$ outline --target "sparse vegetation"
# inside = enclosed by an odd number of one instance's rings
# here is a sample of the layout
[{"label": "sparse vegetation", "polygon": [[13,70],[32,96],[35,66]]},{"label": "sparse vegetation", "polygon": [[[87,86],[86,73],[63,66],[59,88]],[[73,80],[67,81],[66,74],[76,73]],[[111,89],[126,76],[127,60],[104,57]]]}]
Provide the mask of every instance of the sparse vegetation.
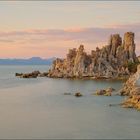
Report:
[{"label": "sparse vegetation", "polygon": [[140,62],[134,62],[136,63],[130,62],[128,62],[127,65],[128,69],[131,73],[135,73],[137,71],[137,67],[140,63]]}]

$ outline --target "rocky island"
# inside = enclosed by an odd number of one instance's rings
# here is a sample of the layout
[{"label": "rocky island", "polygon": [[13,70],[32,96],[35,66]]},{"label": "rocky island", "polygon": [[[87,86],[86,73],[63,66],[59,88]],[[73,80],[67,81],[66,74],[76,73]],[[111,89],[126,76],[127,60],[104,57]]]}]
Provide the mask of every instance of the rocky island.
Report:
[{"label": "rocky island", "polygon": [[48,77],[57,78],[82,78],[86,77],[95,78],[116,78],[125,76],[129,76],[131,72],[128,67],[129,62],[130,63],[136,63],[138,60],[136,56],[135,51],[134,33],[130,32],[126,32],[124,35],[123,41],[119,34],[114,34],[110,36],[108,44],[102,47],[101,49],[97,47],[96,50],[91,50],[91,54],[87,54],[84,49],[84,47],[82,44],[77,50],[76,48],[70,49],[65,59],[63,59],[57,58],[53,63],[52,67],[49,71],[48,73]]}]

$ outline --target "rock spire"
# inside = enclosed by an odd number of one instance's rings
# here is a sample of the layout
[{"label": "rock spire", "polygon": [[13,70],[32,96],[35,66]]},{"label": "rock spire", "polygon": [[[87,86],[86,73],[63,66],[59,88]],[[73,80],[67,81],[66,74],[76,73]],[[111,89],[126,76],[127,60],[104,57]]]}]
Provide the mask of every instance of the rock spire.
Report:
[{"label": "rock spire", "polygon": [[124,37],[123,42],[119,34],[114,34],[110,36],[108,44],[102,47],[101,49],[97,47],[96,50],[91,50],[91,54],[87,54],[84,49],[84,45],[80,45],[79,49],[73,48],[75,49],[70,49],[65,59],[61,59],[57,58],[53,63],[53,65],[49,72],[48,76],[51,77],[67,78],[71,78],[78,77],[76,78],[89,77],[94,77],[101,78],[99,77],[109,78],[116,77],[129,74],[129,70],[128,69],[125,65],[130,62],[136,62],[137,60],[135,52],[134,33],[130,32],[124,33]]}]

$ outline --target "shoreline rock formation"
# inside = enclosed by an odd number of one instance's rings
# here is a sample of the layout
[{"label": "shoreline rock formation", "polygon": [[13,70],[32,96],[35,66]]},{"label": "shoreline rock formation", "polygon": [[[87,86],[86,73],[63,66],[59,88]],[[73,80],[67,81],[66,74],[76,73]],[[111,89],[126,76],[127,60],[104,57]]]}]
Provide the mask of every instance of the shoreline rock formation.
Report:
[{"label": "shoreline rock formation", "polygon": [[32,78],[43,77],[47,77],[48,75],[48,73],[46,72],[41,73],[40,71],[34,71],[30,73],[23,73],[25,74],[21,73],[15,73],[16,78],[17,77],[24,78]]},{"label": "shoreline rock formation", "polygon": [[97,46],[96,50],[91,50],[91,54],[87,54],[84,49],[84,47],[82,44],[77,50],[76,48],[72,49],[70,49],[65,59],[63,59],[57,58],[53,63],[52,67],[49,71],[48,73],[48,77],[57,78],[82,78],[86,77],[101,78],[115,78],[128,75],[131,73],[128,69],[127,65],[129,62],[134,63],[138,61],[135,52],[134,33],[130,32],[125,32],[123,41],[119,34],[117,34],[111,35],[108,44],[108,45],[103,46],[100,50]]},{"label": "shoreline rock formation", "polygon": [[128,97],[122,104],[123,107],[128,108],[135,108],[139,110],[140,110],[140,65],[138,65],[137,68],[137,72],[131,76],[130,77],[126,82],[123,87],[120,93],[121,93],[122,96],[128,96]]}]

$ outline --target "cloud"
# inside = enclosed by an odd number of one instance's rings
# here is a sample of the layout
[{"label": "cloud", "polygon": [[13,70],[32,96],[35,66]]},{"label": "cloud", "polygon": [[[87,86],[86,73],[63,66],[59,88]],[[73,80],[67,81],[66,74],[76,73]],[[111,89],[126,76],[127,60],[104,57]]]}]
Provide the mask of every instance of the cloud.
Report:
[{"label": "cloud", "polygon": [[[55,56],[53,55],[57,55],[57,53],[61,52],[61,55],[65,55],[67,50],[71,47],[77,47],[82,43],[86,45],[86,49],[88,50],[95,49],[96,46],[102,47],[102,45],[106,45],[108,41],[110,35],[112,34],[119,33],[123,38],[123,34],[128,31],[131,31],[135,33],[135,37],[136,47],[137,54],[140,54],[140,48],[137,46],[140,46],[140,40],[139,42],[140,36],[140,23],[134,23],[136,24],[118,25],[112,25],[107,27],[101,28],[92,27],[90,28],[81,28],[61,29],[34,29],[18,31],[2,32],[0,32],[0,47],[4,47],[4,45],[9,43],[9,46],[16,47],[12,50],[18,52],[22,50],[22,51],[30,53],[31,51],[31,56],[35,54],[32,53],[36,51],[36,55],[39,49],[40,49],[39,53],[41,56],[41,50],[43,55],[45,55],[44,51],[46,51],[46,56],[48,52],[53,52],[49,55]],[[21,55],[25,55],[26,53],[22,54],[21,52]],[[8,46],[7,49],[9,48]]]},{"label": "cloud", "polygon": [[11,42],[9,43],[15,42],[13,40],[1,39],[0,38],[0,42],[8,43]]},{"label": "cloud", "polygon": [[35,39],[53,40],[73,40],[85,40],[94,42],[101,41],[108,37],[110,34],[114,33],[118,33],[122,35],[125,33],[123,32],[130,31],[135,32],[136,36],[139,36],[140,34],[140,23],[136,23],[138,24],[122,25],[116,25],[108,27],[100,28],[93,27],[89,28],[81,28],[63,29],[41,29],[43,30],[36,29],[20,31],[2,32],[0,32],[0,38],[7,37],[9,38],[24,39],[28,38],[28,40],[30,39],[37,40]]}]

